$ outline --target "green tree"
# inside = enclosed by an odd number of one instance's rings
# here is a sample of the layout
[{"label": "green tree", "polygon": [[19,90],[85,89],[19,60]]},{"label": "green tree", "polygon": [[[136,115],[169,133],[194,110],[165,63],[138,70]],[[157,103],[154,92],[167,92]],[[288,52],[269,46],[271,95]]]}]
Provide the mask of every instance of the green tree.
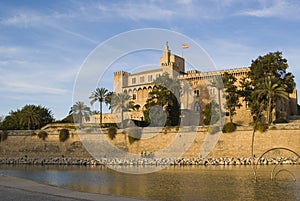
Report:
[{"label": "green tree", "polygon": [[186,96],[186,105],[185,109],[189,108],[188,107],[189,101],[189,95],[192,90],[192,88],[189,82],[185,80],[183,80],[182,85],[182,94],[180,95]]},{"label": "green tree", "polygon": [[124,128],[124,123],[123,125],[124,117],[124,113],[125,111],[129,111],[129,109],[133,107],[133,101],[131,101],[131,97],[127,94],[123,93],[116,93],[118,94],[113,94],[111,99],[111,103],[112,111],[115,112],[121,112],[121,128]]},{"label": "green tree", "polygon": [[11,111],[8,116],[7,115],[1,125],[1,129],[7,130],[22,129],[38,129],[44,126],[49,123],[53,122],[54,120],[52,113],[49,109],[41,106],[31,105],[26,105],[21,109],[16,110],[18,111]]},{"label": "green tree", "polygon": [[235,83],[236,83],[237,79],[233,75],[226,72],[224,74],[223,80],[225,91],[226,104],[226,108],[229,113],[230,120],[231,124],[233,121],[233,117],[236,113],[236,108],[242,107],[239,101],[239,92]]},{"label": "green tree", "polygon": [[84,102],[78,101],[71,107],[69,114],[72,114],[74,119],[74,121],[79,122],[79,127],[82,128],[82,123],[83,117],[87,122],[90,118],[91,111],[89,107],[84,104]]},{"label": "green tree", "polygon": [[219,122],[220,117],[219,112],[219,106],[213,99],[210,103],[206,104],[204,110],[202,111],[203,117],[204,115],[203,122],[206,125],[210,125],[215,124],[218,120]]},{"label": "green tree", "polygon": [[68,114],[67,116],[60,120],[56,121],[58,123],[75,123],[74,120],[73,115],[72,114]]},{"label": "green tree", "polygon": [[114,94],[114,92],[108,92],[105,98],[105,100],[104,100],[106,105],[110,107],[109,108],[111,111],[112,112],[111,108],[112,110],[111,103],[112,97]]},{"label": "green tree", "polygon": [[214,76],[212,80],[209,85],[209,86],[217,89],[218,93],[218,105],[219,113],[218,111],[219,117],[220,121],[221,119],[221,124],[223,123],[222,120],[222,107],[221,92],[224,88],[224,84],[221,76],[219,75],[215,75],[217,76]]},{"label": "green tree", "polygon": [[245,77],[242,77],[239,83],[240,85],[240,89],[238,91],[240,97],[242,97],[244,102],[249,106],[250,106],[249,104],[251,103],[252,99],[253,98],[251,98],[254,87],[253,88],[252,83],[249,77],[247,76],[243,76]]},{"label": "green tree", "polygon": [[289,72],[287,72],[288,64],[286,59],[282,57],[282,53],[277,51],[278,52],[271,52],[263,56],[259,56],[256,60],[253,60],[251,65],[250,70],[245,78],[240,82],[241,86],[240,94],[248,104],[251,110],[251,114],[253,117],[253,124],[252,147],[252,156],[254,156],[254,141],[255,133],[258,128],[265,127],[265,119],[263,113],[266,110],[268,114],[267,117],[267,121],[269,124],[272,118],[270,113],[276,105],[276,99],[280,97],[285,99],[287,94],[293,92],[295,87],[294,76]]},{"label": "green tree", "polygon": [[287,60],[288,59],[283,58],[282,54],[283,53],[278,51],[276,52],[271,52],[263,56],[259,56],[256,60],[252,61],[248,75],[252,82],[254,87],[261,83],[263,83],[266,76],[273,76],[278,79],[279,79],[279,85],[284,86],[285,86],[285,88],[288,93],[292,93],[295,87],[294,77],[291,72],[287,72],[288,65]]},{"label": "green tree", "polygon": [[258,99],[260,100],[264,99],[267,100],[267,121],[269,125],[272,121],[272,112],[274,108],[275,104],[277,100],[282,99],[286,100],[289,98],[288,94],[286,90],[283,86],[280,86],[280,82],[279,79],[273,76],[267,76],[266,78],[265,76],[264,82],[258,85],[255,91],[258,95]]},{"label": "green tree", "polygon": [[22,113],[20,117],[20,124],[25,127],[27,127],[28,130],[33,129],[34,129],[40,126],[41,122],[41,120],[36,107],[32,105],[27,105],[22,109]]},{"label": "green tree", "polygon": [[180,83],[178,79],[174,79],[170,78],[168,73],[164,73],[153,81],[154,85],[153,90],[149,93],[149,97],[147,100],[145,107],[146,107],[146,111],[144,111],[145,119],[146,121],[150,121],[149,116],[149,111],[152,107],[156,105],[161,106],[166,113],[167,114],[166,125],[169,126],[174,126],[179,124],[180,118],[180,108],[179,97],[181,90]]},{"label": "green tree", "polygon": [[100,119],[100,128],[102,125],[102,104],[105,100],[106,97],[108,93],[108,90],[104,88],[97,88],[96,90],[92,92],[91,96],[89,97],[91,100],[90,102],[92,106],[95,102],[99,101],[97,102],[99,102]]}]

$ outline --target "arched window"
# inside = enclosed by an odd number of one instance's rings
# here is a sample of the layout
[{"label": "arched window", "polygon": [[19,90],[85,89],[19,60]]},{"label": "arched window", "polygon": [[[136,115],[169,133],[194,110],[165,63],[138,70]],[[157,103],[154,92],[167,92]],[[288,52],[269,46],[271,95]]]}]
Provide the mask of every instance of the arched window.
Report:
[{"label": "arched window", "polygon": [[197,101],[194,105],[194,111],[199,112],[200,111],[200,107],[198,102]]}]

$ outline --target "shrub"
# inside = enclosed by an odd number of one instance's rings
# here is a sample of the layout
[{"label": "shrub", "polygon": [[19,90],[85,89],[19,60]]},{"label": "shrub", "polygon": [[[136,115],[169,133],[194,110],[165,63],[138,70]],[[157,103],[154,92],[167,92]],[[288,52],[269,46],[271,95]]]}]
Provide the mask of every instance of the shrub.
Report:
[{"label": "shrub", "polygon": [[108,128],[108,137],[112,140],[116,137],[117,131],[117,129],[116,128],[111,126],[111,127]]},{"label": "shrub", "polygon": [[59,135],[59,141],[62,142],[66,141],[69,137],[69,130],[65,129],[61,129]]},{"label": "shrub", "polygon": [[257,130],[261,132],[263,132],[267,131],[269,127],[268,124],[262,123],[258,123],[256,129]]},{"label": "shrub", "polygon": [[46,131],[42,130],[40,131],[39,132],[37,136],[41,139],[44,140],[48,137],[48,133]]},{"label": "shrub", "polygon": [[142,133],[140,128],[136,127],[130,127],[132,128],[128,128],[126,132],[128,135],[129,143],[131,144],[136,141],[140,140],[141,138]]},{"label": "shrub", "polygon": [[275,120],[272,122],[275,124],[285,123],[289,123],[288,122],[286,119],[282,118],[279,118]]},{"label": "shrub", "polygon": [[0,142],[7,140],[8,136],[8,132],[4,130],[4,132],[3,130],[0,134]]},{"label": "shrub", "polygon": [[235,131],[237,126],[236,125],[235,123],[229,122],[230,123],[226,123],[223,127],[222,132],[225,133],[230,133]]}]

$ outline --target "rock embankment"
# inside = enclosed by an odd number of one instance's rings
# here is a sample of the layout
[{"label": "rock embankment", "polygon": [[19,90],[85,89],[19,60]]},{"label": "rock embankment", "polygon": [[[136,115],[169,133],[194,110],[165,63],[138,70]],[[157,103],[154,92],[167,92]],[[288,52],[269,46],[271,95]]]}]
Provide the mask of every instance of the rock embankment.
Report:
[{"label": "rock embankment", "polygon": [[[84,159],[80,158],[67,158],[63,157],[49,158],[36,158],[23,157],[19,158],[0,158],[0,164],[23,165],[82,165],[86,166],[109,165],[135,166],[148,166],[146,165],[154,166],[167,165],[171,166],[192,165],[198,166],[196,165],[251,165],[255,164],[258,158],[175,158],[146,158],[120,159],[115,158],[111,159],[104,158],[102,159],[98,159],[88,158]],[[261,158],[258,162],[259,165],[274,165],[279,164],[300,165],[300,159],[296,157],[275,157],[273,158]]]}]

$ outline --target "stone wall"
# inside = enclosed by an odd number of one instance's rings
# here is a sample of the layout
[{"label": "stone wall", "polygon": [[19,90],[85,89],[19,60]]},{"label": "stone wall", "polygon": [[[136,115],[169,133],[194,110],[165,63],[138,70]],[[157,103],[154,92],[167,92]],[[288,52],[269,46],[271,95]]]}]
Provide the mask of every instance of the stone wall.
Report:
[{"label": "stone wall", "polygon": [[84,148],[80,140],[74,129],[69,129],[70,133],[70,136],[68,140],[64,142],[59,142],[59,131],[56,129],[47,129],[48,137],[44,140],[40,139],[37,135],[38,131],[8,131],[8,136],[7,140],[0,142],[0,157],[33,157],[31,158],[40,157],[48,158],[51,157],[68,157],[89,158],[91,157],[88,152]]},{"label": "stone wall", "polygon": [[[69,129],[70,133],[70,138],[65,142],[59,142],[59,132],[57,128],[47,128],[48,136],[44,142],[35,135],[38,131],[32,132],[10,131],[8,139],[0,143],[0,157],[62,157],[91,158],[90,154],[84,148],[75,129]],[[180,150],[187,149],[186,153],[180,157],[190,158],[191,157],[199,157],[200,153],[203,153],[203,143],[207,135],[206,128],[196,127],[184,127],[179,134],[177,129],[147,128],[143,129],[143,139],[130,144],[127,137],[123,133],[123,131],[119,130],[114,140],[107,139],[115,146],[121,149],[138,154],[142,152],[151,153],[155,153],[160,150],[165,149],[172,143],[180,142],[177,149],[172,151],[178,152],[178,156],[180,156]],[[300,152],[300,132],[299,125],[286,125],[284,126],[275,126],[266,132],[256,132],[255,141],[254,152],[256,156],[260,156],[265,151],[271,148],[278,147],[285,147],[293,150],[299,154]],[[224,133],[220,135],[217,143],[212,151],[206,156],[215,158],[224,157],[251,157],[251,148],[252,130],[248,127],[243,127],[232,133]],[[90,128],[79,131],[85,135],[100,135],[99,130]],[[272,152],[271,156],[292,156],[294,155],[286,151],[277,151]],[[193,142],[188,149],[185,147],[189,140]],[[195,138],[192,134],[196,132]]]}]

